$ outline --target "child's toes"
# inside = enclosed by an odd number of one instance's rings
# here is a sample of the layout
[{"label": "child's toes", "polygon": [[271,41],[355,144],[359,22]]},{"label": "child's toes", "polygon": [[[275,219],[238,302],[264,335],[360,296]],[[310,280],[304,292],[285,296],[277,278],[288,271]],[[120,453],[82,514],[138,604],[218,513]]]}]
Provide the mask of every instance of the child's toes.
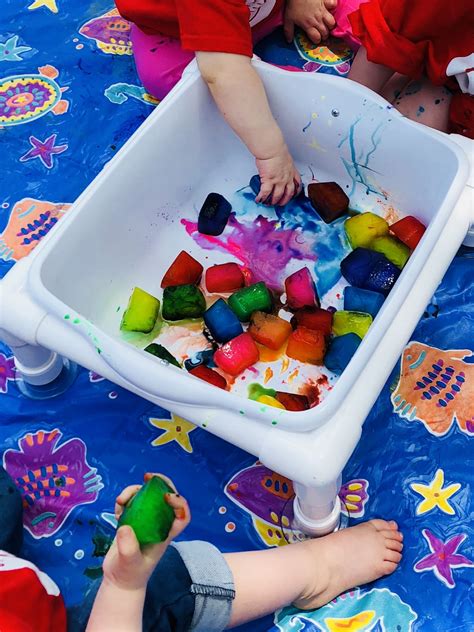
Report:
[{"label": "child's toes", "polygon": [[392,562],[398,565],[401,560],[402,556],[400,552],[391,550],[390,549],[386,549],[385,553],[384,558],[385,561]]},{"label": "child's toes", "polygon": [[402,552],[403,548],[403,543],[393,539],[386,539],[385,541],[385,545],[388,549],[399,552]]}]

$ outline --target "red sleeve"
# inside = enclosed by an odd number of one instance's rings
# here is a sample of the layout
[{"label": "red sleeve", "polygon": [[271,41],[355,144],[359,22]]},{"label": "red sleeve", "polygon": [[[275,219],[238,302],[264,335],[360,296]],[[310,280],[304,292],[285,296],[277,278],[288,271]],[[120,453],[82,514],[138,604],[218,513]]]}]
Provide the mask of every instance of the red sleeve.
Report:
[{"label": "red sleeve", "polygon": [[[390,27],[383,12],[379,0],[371,0],[361,4],[358,10],[349,15],[354,35],[359,39],[367,51],[367,58],[372,62],[386,66],[395,71],[415,79],[420,77],[423,72],[427,44],[426,40],[415,42]],[[399,2],[400,8],[403,3]],[[411,8],[413,3],[409,3]]]},{"label": "red sleeve", "polygon": [[181,44],[185,50],[196,51],[219,52],[239,54],[251,57],[253,53],[251,30],[249,23],[249,10],[244,0],[207,0],[201,3],[194,0],[177,0],[176,5],[179,23]]}]

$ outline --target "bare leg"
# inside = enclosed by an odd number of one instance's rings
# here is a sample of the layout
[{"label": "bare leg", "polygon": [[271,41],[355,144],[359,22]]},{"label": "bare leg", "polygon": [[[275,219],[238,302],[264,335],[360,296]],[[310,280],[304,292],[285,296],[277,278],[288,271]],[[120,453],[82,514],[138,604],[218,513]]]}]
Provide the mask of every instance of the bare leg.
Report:
[{"label": "bare leg", "polygon": [[272,613],[277,609],[293,603],[299,608],[308,610],[320,607],[343,592],[391,573],[396,569],[401,557],[403,535],[398,530],[396,523],[381,520],[372,521],[317,539],[277,548],[251,552],[226,554],[225,558],[233,574],[236,594],[232,609],[230,628]]},{"label": "bare leg", "polygon": [[379,93],[380,93],[383,87],[394,73],[392,70],[382,65],[371,62],[367,59],[367,53],[365,48],[361,47],[357,53],[348,75],[349,78]]},{"label": "bare leg", "polygon": [[441,131],[447,131],[448,127],[449,111],[449,107],[451,99],[451,94],[444,86],[435,86],[426,78],[411,82],[400,92],[399,96],[392,101],[394,106],[405,116],[410,119]]}]

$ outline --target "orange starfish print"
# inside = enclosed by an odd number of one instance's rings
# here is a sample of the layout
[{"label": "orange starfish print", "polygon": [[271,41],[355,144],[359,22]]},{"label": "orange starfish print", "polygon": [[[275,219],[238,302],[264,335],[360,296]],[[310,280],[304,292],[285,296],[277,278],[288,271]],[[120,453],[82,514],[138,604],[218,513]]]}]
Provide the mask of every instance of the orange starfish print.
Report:
[{"label": "orange starfish print", "polygon": [[456,420],[460,430],[470,436],[474,435],[474,364],[466,363],[463,359],[474,355],[472,350],[442,350],[417,342],[411,342],[405,349],[402,358],[400,380],[391,398],[394,410],[399,416],[410,421],[418,420],[425,424],[428,431],[437,436],[445,435]]}]

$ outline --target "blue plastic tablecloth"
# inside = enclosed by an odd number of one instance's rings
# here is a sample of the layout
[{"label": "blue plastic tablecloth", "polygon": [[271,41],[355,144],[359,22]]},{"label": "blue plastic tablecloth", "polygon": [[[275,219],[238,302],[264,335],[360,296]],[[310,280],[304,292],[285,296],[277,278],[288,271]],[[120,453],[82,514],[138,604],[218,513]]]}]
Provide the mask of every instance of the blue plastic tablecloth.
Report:
[{"label": "blue plastic tablecloth", "polygon": [[[314,613],[299,614],[291,609],[247,626],[246,630],[319,630],[457,632],[474,631],[474,532],[472,514],[474,407],[474,252],[465,250],[457,255],[368,419],[361,440],[344,473],[342,494],[354,522],[376,516],[396,518],[405,535],[404,557],[399,569],[391,576],[350,593]],[[190,501],[194,517],[185,538],[210,540],[226,552],[276,544],[283,538],[278,524],[270,522],[271,496],[254,495],[248,483],[248,496],[235,503],[227,485],[235,478],[255,484],[270,474],[249,455],[83,369],[66,395],[41,402],[27,399],[18,391],[10,350],[0,342],[0,442],[4,465],[15,478],[24,496],[26,537],[23,553],[55,579],[70,607],[79,606],[92,582],[100,581],[100,565],[114,531],[112,515],[115,497],[126,484],[139,481],[144,471],[166,471]],[[30,251],[146,117],[155,105],[138,84],[125,23],[111,12],[112,6],[103,0],[80,2],[61,0],[4,0],[0,20],[0,131],[2,163],[0,173],[0,276]],[[328,56],[282,45],[277,35],[258,51],[281,65],[306,65],[306,70],[329,71]],[[40,505],[24,476],[31,472],[39,479],[62,475],[66,484]],[[451,399],[423,394],[440,374],[453,386]],[[346,59],[335,72],[346,74]]]}]

